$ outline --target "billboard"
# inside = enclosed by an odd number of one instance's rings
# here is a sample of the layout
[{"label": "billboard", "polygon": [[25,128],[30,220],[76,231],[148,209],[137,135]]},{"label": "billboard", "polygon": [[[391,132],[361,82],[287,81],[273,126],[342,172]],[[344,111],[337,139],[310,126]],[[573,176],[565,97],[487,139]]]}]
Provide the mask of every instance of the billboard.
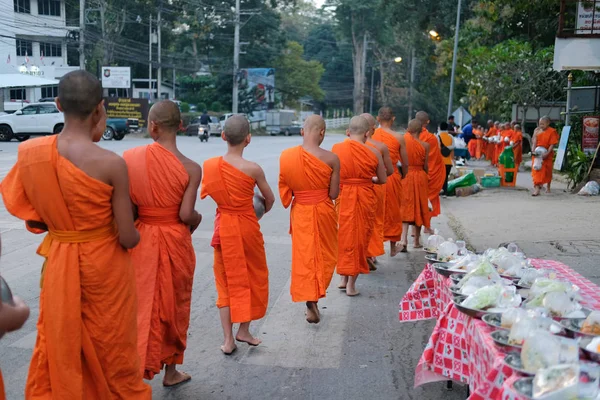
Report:
[{"label": "billboard", "polygon": [[139,120],[139,127],[141,128],[146,126],[148,116],[149,106],[148,99],[124,98],[108,97],[110,98],[105,98],[105,107],[108,118],[135,118]]},{"label": "billboard", "polygon": [[582,141],[582,148],[585,153],[594,155],[598,146],[599,140],[600,118],[599,116],[587,116],[583,118]]},{"label": "billboard", "polygon": [[127,89],[131,88],[131,67],[102,67],[102,84],[103,88],[108,88]]},{"label": "billboard", "polygon": [[578,1],[577,18],[577,34],[596,34],[600,33],[600,3],[592,1]]},{"label": "billboard", "polygon": [[239,70],[238,84],[240,99],[251,98],[254,104],[253,111],[257,111],[273,109],[275,101],[275,69],[271,68],[250,68]]}]

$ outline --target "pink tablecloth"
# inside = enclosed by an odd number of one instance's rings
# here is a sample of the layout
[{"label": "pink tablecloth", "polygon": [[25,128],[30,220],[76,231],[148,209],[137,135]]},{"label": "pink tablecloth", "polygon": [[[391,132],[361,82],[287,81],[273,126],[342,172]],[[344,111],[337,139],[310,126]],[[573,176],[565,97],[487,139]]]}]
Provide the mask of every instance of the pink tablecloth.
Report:
[{"label": "pink tablecloth", "polygon": [[[511,400],[520,399],[512,388],[512,383],[518,376],[503,362],[505,355],[494,344],[490,335],[491,329],[481,321],[467,316],[458,311],[451,301],[450,280],[436,273],[434,268],[428,264],[401,301],[399,319],[404,322],[437,318],[437,323],[417,367],[415,375],[415,386],[442,380],[451,380],[468,384],[471,392],[470,400],[494,399]],[[562,263],[545,260],[532,260],[535,267],[555,270],[560,278],[567,279],[580,288],[585,305],[594,309],[600,309],[600,288]]]}]

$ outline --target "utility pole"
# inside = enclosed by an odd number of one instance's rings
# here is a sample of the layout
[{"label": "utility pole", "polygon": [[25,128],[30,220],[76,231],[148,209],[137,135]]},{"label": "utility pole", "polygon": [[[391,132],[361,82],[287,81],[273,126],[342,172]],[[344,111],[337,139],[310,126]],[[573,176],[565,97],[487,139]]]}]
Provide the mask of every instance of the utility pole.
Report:
[{"label": "utility pole", "polygon": [[151,102],[153,98],[152,87],[152,44],[153,40],[152,25],[152,16],[150,16],[149,19],[149,80],[148,78],[149,84],[149,99]]},{"label": "utility pole", "polygon": [[456,68],[457,62],[458,53],[459,35],[460,26],[461,4],[462,0],[458,0],[457,16],[456,21],[455,35],[453,56],[453,60],[452,67],[450,88],[448,109],[447,116],[451,116],[453,109],[453,95],[454,89]]},{"label": "utility pole", "polygon": [[372,114],[373,112],[373,106],[374,86],[374,64],[371,64],[371,74],[370,93],[370,98],[369,113]]},{"label": "utility pole", "polygon": [[410,82],[409,93],[408,116],[408,122],[413,118],[413,102],[415,73],[416,65],[416,52],[414,46],[411,52],[411,61]]},{"label": "utility pole", "polygon": [[158,62],[157,71],[157,100],[161,100],[162,73],[161,58],[161,21],[162,1],[159,6],[157,22],[158,49],[157,54],[157,64]]},{"label": "utility pole", "polygon": [[79,43],[79,57],[80,69],[85,70],[85,55],[84,51],[85,49],[84,45],[85,43],[84,39],[85,21],[85,0],[80,0],[79,3],[80,3],[79,18],[80,22]]},{"label": "utility pole", "polygon": [[357,114],[363,113],[365,108],[364,101],[365,96],[366,76],[366,59],[367,53],[368,37],[368,33],[369,32],[365,31],[363,37],[363,50],[361,68],[362,73],[360,74],[361,78],[361,83],[360,87],[361,91],[360,96],[361,94],[361,106],[359,110],[357,110]]},{"label": "utility pole", "polygon": [[[177,69],[173,68],[172,73],[173,95],[173,98],[175,101],[176,97],[176,70]],[[175,61],[173,58],[173,65],[175,65]]]},{"label": "utility pole", "polygon": [[235,15],[234,45],[233,72],[233,82],[232,105],[232,113],[237,115],[238,111],[238,74],[239,64],[240,42],[240,0],[236,0]]}]

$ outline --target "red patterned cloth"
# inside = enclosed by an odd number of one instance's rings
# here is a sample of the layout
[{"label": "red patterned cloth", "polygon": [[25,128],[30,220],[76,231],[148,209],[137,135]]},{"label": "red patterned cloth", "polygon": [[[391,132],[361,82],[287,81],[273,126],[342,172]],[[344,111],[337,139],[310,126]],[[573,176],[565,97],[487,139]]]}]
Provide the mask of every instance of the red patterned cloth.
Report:
[{"label": "red patterned cloth", "polygon": [[[431,265],[427,265],[424,270],[400,302],[400,320],[404,322],[438,318],[435,328],[417,366],[415,376],[415,387],[430,382],[451,380],[469,385],[471,394],[469,400],[485,400],[489,399],[516,400],[520,398],[511,385],[519,377],[503,362],[505,355],[495,345],[490,335],[491,330],[484,322],[464,315],[454,307],[450,290],[451,280],[437,274]],[[560,279],[566,279],[579,287],[586,306],[595,309],[600,309],[600,290],[597,286],[562,263],[545,260],[531,260],[535,267],[555,270]]]}]

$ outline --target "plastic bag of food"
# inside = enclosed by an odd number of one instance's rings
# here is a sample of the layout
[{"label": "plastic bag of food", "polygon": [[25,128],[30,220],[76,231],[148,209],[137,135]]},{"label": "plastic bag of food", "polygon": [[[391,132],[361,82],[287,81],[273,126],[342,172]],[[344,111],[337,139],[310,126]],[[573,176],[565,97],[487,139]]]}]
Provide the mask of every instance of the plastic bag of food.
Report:
[{"label": "plastic bag of food", "polygon": [[544,276],[544,270],[540,270],[533,268],[526,268],[521,271],[521,277],[518,283],[519,285],[524,286],[532,286],[532,285],[535,280]]},{"label": "plastic bag of food", "polygon": [[425,248],[425,250],[429,252],[436,253],[438,250],[439,245],[443,243],[446,240],[441,236],[439,235],[438,230],[435,230],[433,235],[430,235],[427,240],[427,244]]},{"label": "plastic bag of food", "polygon": [[600,184],[597,183],[599,182],[594,181],[590,181],[579,191],[578,195],[583,196],[597,196],[600,192]]},{"label": "plastic bag of food", "polygon": [[520,308],[512,308],[503,313],[501,317],[501,325],[503,328],[510,329],[513,327],[517,320],[528,315],[527,310]]},{"label": "plastic bag of food", "polygon": [[438,260],[443,262],[447,262],[452,260],[456,258],[456,254],[458,250],[457,245],[450,239],[447,241],[442,243],[438,246],[437,255]]},{"label": "plastic bag of food", "polygon": [[514,345],[521,346],[527,338],[535,332],[539,325],[535,319],[528,316],[526,312],[517,316],[517,317],[510,330],[508,341],[509,344]]},{"label": "plastic bag of food", "polygon": [[592,311],[586,319],[583,324],[581,330],[583,333],[596,335],[600,335],[600,311]]},{"label": "plastic bag of food", "polygon": [[576,311],[581,309],[581,305],[577,302],[565,292],[551,292],[545,295],[542,303],[543,307],[547,309],[551,316],[556,317],[563,317],[567,316]]},{"label": "plastic bag of food", "polygon": [[499,308],[506,308],[519,307],[522,301],[522,297],[518,294],[515,286],[502,286],[502,290],[495,306]]},{"label": "plastic bag of food", "polygon": [[529,333],[526,333],[521,352],[521,360],[525,370],[532,373],[544,368],[557,364],[559,359],[559,351],[558,342],[554,336],[548,332],[541,330],[535,330]]},{"label": "plastic bag of food", "polygon": [[556,400],[576,399],[578,396],[578,388],[580,372],[580,368],[578,364],[565,364],[561,365],[555,365],[538,371],[535,376],[533,382],[533,399]]},{"label": "plastic bag of food", "polygon": [[482,310],[487,308],[496,306],[498,300],[501,295],[503,290],[502,286],[498,284],[493,284],[495,285],[486,286],[477,290],[472,294],[467,297],[461,304],[463,306],[471,309],[475,309]]},{"label": "plastic bag of food", "polygon": [[580,370],[579,389],[579,398],[584,399],[597,399],[600,392],[600,365],[591,362],[579,363]]},{"label": "plastic bag of food", "polygon": [[493,282],[500,282],[501,278],[493,266],[485,259],[478,261],[478,265],[465,275],[457,285],[459,288],[466,284],[471,279],[476,276],[480,277],[484,277]]},{"label": "plastic bag of food", "polygon": [[491,280],[486,276],[472,276],[459,290],[461,294],[468,296],[476,292],[480,288],[494,284],[495,282]]}]

